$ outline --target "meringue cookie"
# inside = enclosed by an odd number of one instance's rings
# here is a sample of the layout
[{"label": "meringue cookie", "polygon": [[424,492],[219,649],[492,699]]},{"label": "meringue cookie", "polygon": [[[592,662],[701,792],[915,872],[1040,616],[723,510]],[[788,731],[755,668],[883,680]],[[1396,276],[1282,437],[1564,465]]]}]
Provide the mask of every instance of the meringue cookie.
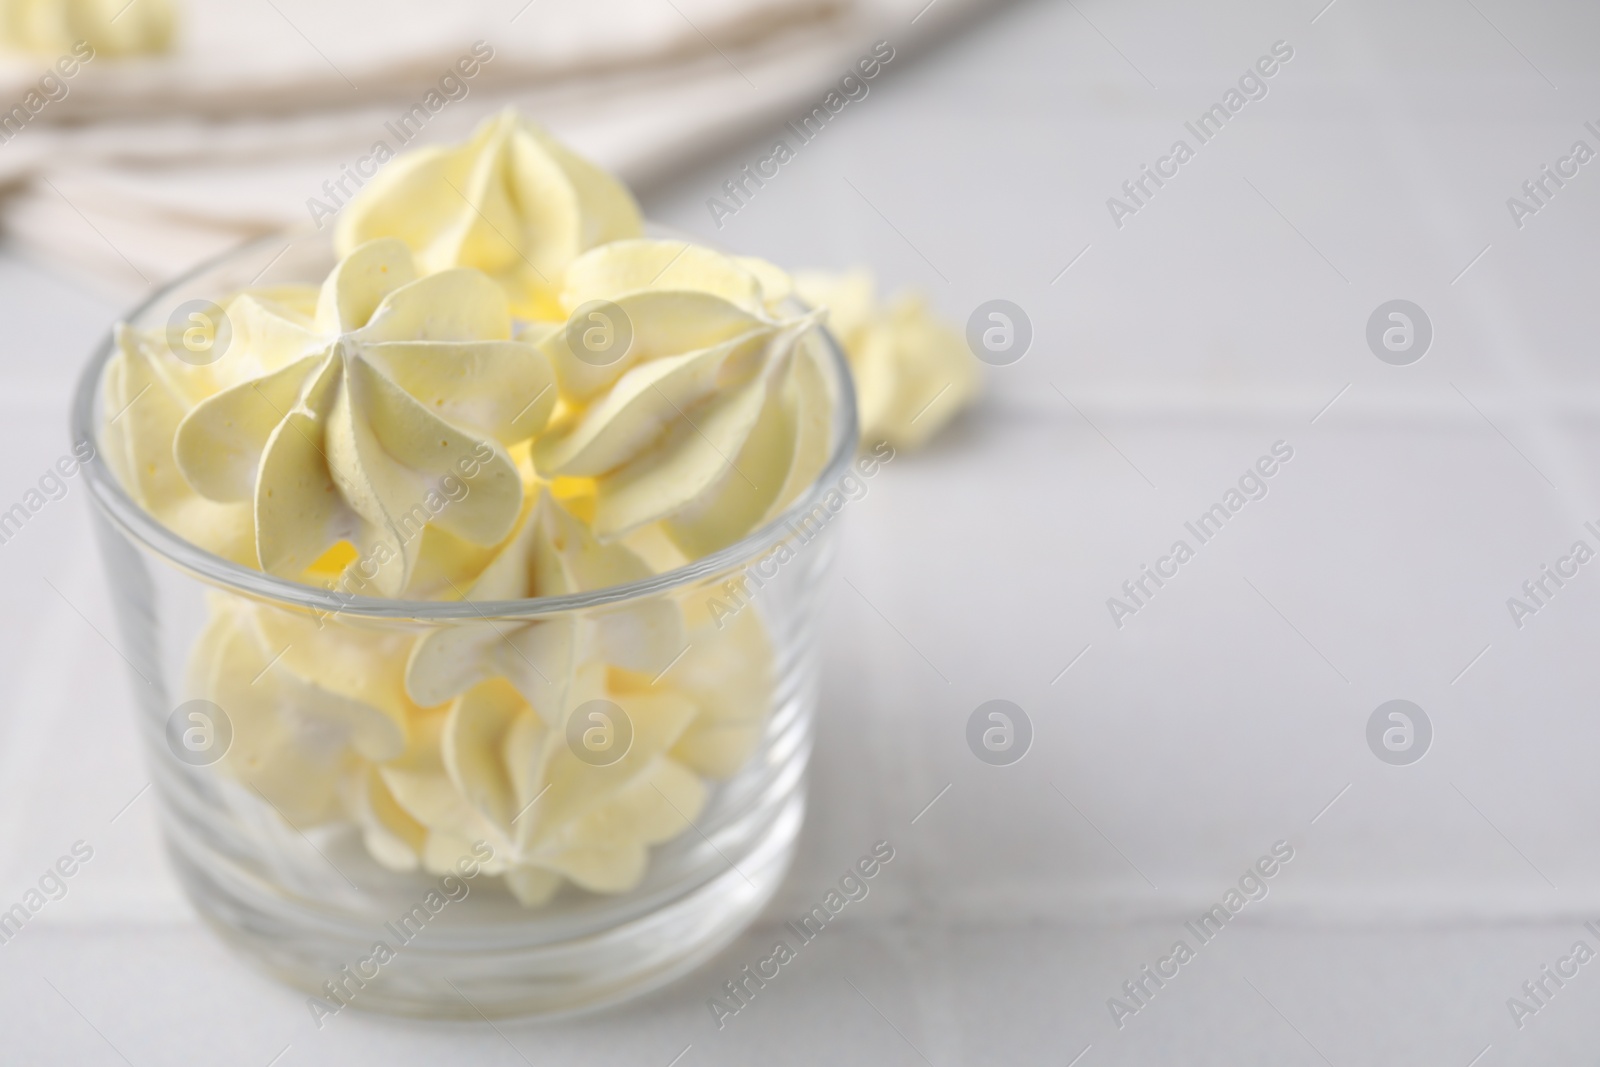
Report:
[{"label": "meringue cookie", "polygon": [[[653,673],[666,667],[687,644],[681,613],[671,601],[652,597],[639,603],[591,610],[580,623],[571,613],[527,622],[481,620],[435,629],[419,639],[409,656],[405,675],[408,694],[421,705],[438,705],[491,677],[507,678],[537,712],[552,718],[566,698],[569,679],[581,654],[591,646],[607,661],[631,670]],[[540,491],[525,510],[516,532],[463,596],[468,601],[505,600],[559,595],[623,584],[651,576],[650,568],[625,545],[599,543],[585,525],[552,498],[548,491]]]},{"label": "meringue cookie", "polygon": [[[633,887],[644,874],[647,846],[674,838],[689,828],[709,798],[703,779],[729,777],[748,761],[772,706],[773,662],[765,632],[755,613],[748,613],[735,625],[719,631],[703,619],[687,636],[687,646],[655,677],[595,661],[577,670],[562,713],[548,728],[528,716],[526,707],[503,707],[501,713],[521,716],[503,734],[502,753],[508,767],[507,792],[492,810],[513,811],[509,841],[514,865],[557,873],[592,892],[620,892]],[[632,724],[632,744],[621,761],[599,768],[577,758],[567,742],[567,719],[594,699],[606,699],[619,706]],[[473,699],[494,699],[482,685],[462,698],[450,714],[465,714]],[[457,777],[472,779],[456,745]]]},{"label": "meringue cookie", "polygon": [[551,367],[537,348],[510,339],[511,320],[503,292],[479,271],[457,269],[417,278],[410,250],[393,238],[369,242],[342,259],[321,288],[312,316],[301,306],[249,294],[229,304],[241,327],[215,372],[220,380],[238,380],[196,404],[178,425],[173,444],[178,470],[193,489],[209,500],[253,506],[257,562],[267,572],[297,580],[342,541],[357,550],[350,566],[382,596],[400,596],[418,563],[423,528],[431,525],[475,545],[492,545],[507,536],[522,506],[522,479],[506,448],[542,428],[555,402]]},{"label": "meringue cookie", "polygon": [[[648,846],[678,835],[700,814],[706,795],[704,784],[666,754],[698,712],[685,696],[668,691],[618,690],[610,684],[607,666],[591,662],[575,674],[566,705],[547,718],[534,712],[515,690],[496,679],[480,684],[453,702],[444,724],[440,750],[444,770],[472,811],[470,819],[457,831],[478,832],[512,868],[533,867],[564,877],[593,892],[620,892],[634,886],[643,874]],[[576,708],[594,699],[606,699],[619,706],[632,724],[633,740],[626,754],[610,765],[594,766],[579,759],[566,742],[565,720]]]},{"label": "meringue cookie", "polygon": [[[821,314],[788,315],[774,309],[787,291],[786,278],[770,264],[756,267],[682,241],[617,241],[579,257],[570,267],[560,303],[573,317],[560,329],[537,323],[524,332],[551,358],[563,405],[533,449],[533,462],[542,478],[593,480],[592,528],[602,540],[621,538],[649,523],[665,520],[663,530],[691,559],[732,543],[783,509],[826,463],[832,403],[819,362],[823,355],[814,331]],[[600,314],[623,319],[632,343],[614,358],[598,364],[571,349],[600,301]]]},{"label": "meringue cookie", "polygon": [[569,151],[535,124],[509,109],[483,122],[464,145],[423,148],[401,156],[378,175],[347,205],[335,231],[340,255],[375,237],[398,237],[414,250],[424,272],[473,266],[504,284],[517,314],[525,318],[550,317],[566,266],[587,249],[641,233],[640,213],[630,193],[618,180]]},{"label": "meringue cookie", "polygon": [[[644,873],[648,846],[678,836],[703,809],[706,788],[691,772],[662,754],[693,709],[673,694],[627,697],[626,712],[636,727],[635,746],[619,763],[598,769],[572,757],[561,731],[538,716],[514,688],[496,678],[474,687],[428,723],[434,739],[379,770],[390,796],[427,834],[417,859],[428,871],[445,872],[473,840],[484,840],[495,850],[484,872],[504,876],[508,889],[528,907],[546,902],[566,879],[595,892],[622,892],[635,886]],[[579,703],[605,693],[605,666],[594,663],[575,678]],[[399,836],[388,822],[384,824],[387,844]]]},{"label": "meringue cookie", "polygon": [[365,760],[382,761],[396,758],[406,749],[413,719],[424,709],[411,699],[404,683],[404,662],[415,638],[414,633],[390,626],[262,605],[247,614],[248,622],[260,645],[267,652],[287,694],[295,698],[297,714],[308,715],[338,729],[352,749]]},{"label": "meringue cookie", "polygon": [[[299,829],[322,824],[338,817],[340,780],[361,764],[361,751],[353,741],[349,701],[293,673],[275,658],[280,649],[269,644],[257,624],[261,609],[240,598],[215,593],[208,598],[210,617],[189,656],[187,689],[191,698],[207,699],[224,709],[232,726],[233,740],[219,766],[249,789],[267,800],[283,819]],[[368,751],[384,755],[389,747],[366,745]]]},{"label": "meringue cookie", "polygon": [[129,496],[162,523],[187,540],[236,563],[254,567],[256,560],[253,520],[249,503],[217,503],[198,495],[183,478],[173,456],[172,442],[181,421],[208,389],[203,368],[192,367],[176,359],[159,334],[118,326],[115,333],[117,353],[108,365],[101,385],[106,421],[100,436],[101,450]]},{"label": "meringue cookie", "polygon": [[163,52],[171,45],[177,15],[170,0],[49,0],[0,0],[0,43],[40,53],[60,53],[71,49],[76,41],[86,41],[95,50],[111,55]]},{"label": "meringue cookie", "polygon": [[827,308],[830,327],[845,351],[855,382],[862,441],[874,443],[884,439],[897,448],[915,448],[926,441],[978,395],[978,366],[960,333],[934,316],[920,296],[905,294],[884,305],[877,302],[872,274],[862,268],[841,274],[806,272],[795,275],[796,293],[809,306]]}]

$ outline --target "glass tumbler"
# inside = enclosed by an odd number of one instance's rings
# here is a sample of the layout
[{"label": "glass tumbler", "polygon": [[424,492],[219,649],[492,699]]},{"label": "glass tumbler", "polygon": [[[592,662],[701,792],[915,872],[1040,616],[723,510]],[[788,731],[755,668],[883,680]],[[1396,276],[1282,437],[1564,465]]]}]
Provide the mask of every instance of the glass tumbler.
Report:
[{"label": "glass tumbler", "polygon": [[[578,1011],[635,996],[690,970],[734,938],[773,895],[791,859],[802,818],[817,691],[818,600],[843,499],[834,487],[854,469],[857,428],[848,366],[830,338],[820,338],[836,407],[830,458],[821,476],[782,516],[727,549],[648,579],[587,593],[507,601],[388,600],[302,585],[231,562],[189,543],[127,493],[104,440],[124,412],[108,410],[101,379],[117,348],[108,335],[80,379],[71,415],[73,440],[93,442],[97,458],[84,466],[169,860],[196,910],[236,951],[305,994],[319,1028],[347,1008],[458,1018]],[[306,234],[261,239],[196,270],[129,313],[133,328],[182,327],[183,310],[250,286],[319,282],[335,261],[325,236]],[[535,710],[527,691],[558,693]]]}]

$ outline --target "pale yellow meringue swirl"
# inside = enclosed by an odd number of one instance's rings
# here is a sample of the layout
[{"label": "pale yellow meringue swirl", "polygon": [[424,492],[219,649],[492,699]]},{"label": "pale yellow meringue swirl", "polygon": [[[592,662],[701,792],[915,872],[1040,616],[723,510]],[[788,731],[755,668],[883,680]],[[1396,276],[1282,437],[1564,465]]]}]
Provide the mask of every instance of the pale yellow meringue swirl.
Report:
[{"label": "pale yellow meringue swirl", "polygon": [[[572,318],[565,324],[537,323],[523,333],[551,358],[563,401],[549,429],[534,442],[533,461],[541,477],[590,480],[593,492],[591,526],[602,540],[615,539],[656,521],[690,559],[734,542],[783,510],[820,472],[830,452],[833,402],[822,366],[825,351],[816,329],[822,314],[783,311],[789,283],[784,273],[760,261],[738,260],[678,240],[618,241],[587,253],[570,265],[560,301]],[[618,319],[632,336],[627,349],[601,365],[572,349],[593,314]]]},{"label": "pale yellow meringue swirl", "polygon": [[509,108],[482,123],[466,143],[456,146],[432,146],[406,153],[388,165],[346,207],[336,227],[336,248],[341,255],[378,236],[400,238],[416,253],[422,270],[429,273],[455,267],[473,267],[503,283],[519,316],[530,318],[554,314],[565,267],[582,252],[614,240],[637,236],[642,231],[638,208],[626,187],[549,136],[542,128]]},{"label": "pale yellow meringue swirl", "polygon": [[297,579],[342,541],[353,546],[377,595],[399,596],[417,565],[423,528],[430,525],[473,544],[494,545],[509,533],[521,509],[524,484],[507,448],[541,429],[555,403],[549,360],[532,346],[512,339],[510,313],[501,289],[476,270],[450,270],[418,278],[406,245],[389,238],[367,243],[340,262],[321,289],[313,312],[262,296],[244,296],[229,305],[235,336],[216,373],[230,384],[196,404],[178,424],[172,447],[179,472],[201,497],[220,503],[251,502],[258,562],[266,572]]}]

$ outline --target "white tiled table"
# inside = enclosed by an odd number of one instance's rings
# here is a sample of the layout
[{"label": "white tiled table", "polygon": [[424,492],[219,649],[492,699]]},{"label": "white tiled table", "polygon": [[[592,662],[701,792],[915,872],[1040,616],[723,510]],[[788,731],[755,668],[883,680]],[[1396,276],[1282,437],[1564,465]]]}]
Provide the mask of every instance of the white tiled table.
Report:
[{"label": "white tiled table", "polygon": [[[0,951],[0,1063],[261,1064],[420,1063],[752,1064],[1162,1064],[1591,1064],[1600,1049],[1600,963],[1585,966],[1519,1031],[1505,1002],[1600,920],[1600,730],[1592,706],[1600,674],[1600,564],[1588,565],[1518,630],[1505,602],[1599,520],[1600,371],[1594,363],[1600,163],[1589,164],[1518,230],[1505,201],[1600,119],[1600,8],[1492,0],[1232,4],[1226,14],[1149,1],[1021,4],[885,78],[719,232],[703,201],[771,139],[758,136],[645,199],[654,218],[793,265],[876,264],[890,282],[916,284],[954,319],[996,296],[1026,308],[1037,337],[1022,362],[989,372],[987,399],[925,453],[896,459],[852,510],[830,600],[823,716],[802,855],[767,923],[688,980],[622,1010],[556,1024],[436,1025],[345,1014],[318,1033],[298,997],[236,963],[196,922],[163,864],[148,795],[136,753],[122,663],[94,628],[116,639],[78,485],[0,549],[0,574],[11,591],[0,643],[0,901],[9,902],[80,837],[96,855],[42,920]],[[0,258],[4,322],[0,507],[10,505],[65,448],[64,399],[84,352],[116,311],[66,278]],[[719,1033],[704,1001],[879,838],[899,852],[865,899]],[[1296,852],[1253,903],[1119,1031],[1105,1005],[1280,838]],[[1279,39],[1294,59],[1119,230],[1105,204]],[[1105,604],[1280,439],[1295,457],[1120,630]],[[965,747],[968,714],[994,697],[1016,701],[1034,723],[1033,750],[1012,767],[984,766]],[[1367,717],[1392,697],[1419,703],[1435,728],[1431,751],[1414,766],[1386,766],[1366,746]],[[1421,363],[1390,367],[1366,348],[1367,316],[1394,297],[1426,308],[1437,335]]]}]

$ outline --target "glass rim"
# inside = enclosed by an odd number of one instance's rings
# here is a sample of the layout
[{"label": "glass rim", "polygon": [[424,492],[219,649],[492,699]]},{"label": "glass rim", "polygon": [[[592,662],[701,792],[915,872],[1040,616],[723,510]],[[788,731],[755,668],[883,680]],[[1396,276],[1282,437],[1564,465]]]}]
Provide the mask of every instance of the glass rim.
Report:
[{"label": "glass rim", "polygon": [[[776,517],[729,546],[678,567],[636,581],[579,593],[505,600],[417,600],[366,596],[310,586],[235,563],[190,542],[161,522],[130,496],[103,458],[96,412],[104,371],[116,352],[114,322],[93,350],[75,388],[69,420],[72,442],[88,440],[95,446],[95,457],[82,465],[85,482],[99,512],[125,536],[182,570],[230,591],[292,607],[379,620],[458,621],[555,615],[660,595],[754,559],[766,547],[778,543],[795,520],[813,511],[828,488],[847,473],[858,453],[858,412],[852,374],[840,345],[824,324],[817,328],[837,377],[835,425],[829,459],[807,490]],[[165,284],[122,315],[116,321],[130,323],[206,274],[261,247],[309,236],[303,227],[252,238],[204,261]]]}]

